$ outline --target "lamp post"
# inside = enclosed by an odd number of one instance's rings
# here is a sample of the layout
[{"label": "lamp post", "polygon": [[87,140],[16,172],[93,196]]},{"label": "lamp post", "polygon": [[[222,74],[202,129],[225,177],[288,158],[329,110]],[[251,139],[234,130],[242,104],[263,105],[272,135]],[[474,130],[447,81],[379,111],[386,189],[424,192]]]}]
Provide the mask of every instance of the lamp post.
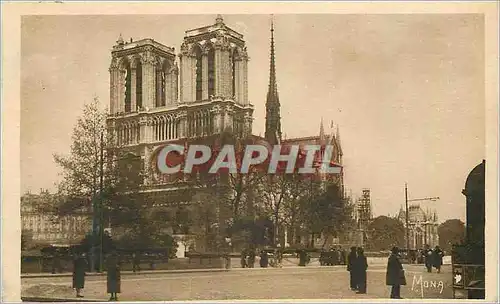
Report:
[{"label": "lamp post", "polygon": [[409,214],[408,210],[409,210],[408,206],[408,202],[421,201],[435,201],[441,199],[438,197],[432,197],[413,199],[409,200],[408,197],[408,190],[407,183],[405,183],[405,209],[406,233],[406,249],[408,250],[410,249],[409,230]]},{"label": "lamp post", "polygon": [[104,168],[104,131],[101,131],[100,138],[100,170],[99,193],[99,246],[100,250],[99,257],[99,272],[103,272],[103,238],[104,234],[103,231],[104,227],[103,212],[103,190]]}]

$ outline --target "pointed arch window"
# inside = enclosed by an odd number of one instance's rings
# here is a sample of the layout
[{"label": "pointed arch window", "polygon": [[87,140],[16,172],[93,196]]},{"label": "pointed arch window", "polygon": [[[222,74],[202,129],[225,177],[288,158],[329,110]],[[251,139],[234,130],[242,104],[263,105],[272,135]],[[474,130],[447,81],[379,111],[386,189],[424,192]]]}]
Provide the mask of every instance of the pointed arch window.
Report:
[{"label": "pointed arch window", "polygon": [[210,47],[207,55],[208,63],[208,95],[209,97],[215,95],[215,53],[213,47]]},{"label": "pointed arch window", "polygon": [[203,92],[203,87],[202,83],[203,79],[203,71],[202,56],[202,52],[199,46],[197,46],[195,50],[196,62],[196,99],[197,101],[202,100]]},{"label": "pointed arch window", "polygon": [[143,97],[142,90],[142,65],[140,61],[139,60],[136,64],[136,104],[138,109],[142,108],[142,95]]},{"label": "pointed arch window", "polygon": [[125,112],[130,112],[131,110],[131,69],[130,65],[128,61],[125,61],[124,64],[125,79],[124,106]]},{"label": "pointed arch window", "polygon": [[236,96],[236,77],[237,73],[236,68],[236,59],[238,54],[236,49],[234,49],[231,55],[231,67],[232,75],[231,73],[232,81],[232,96]]},{"label": "pointed arch window", "polygon": [[166,106],[165,105],[165,72],[163,69],[164,65],[157,65],[156,68],[156,78],[155,76],[156,84],[156,107]]}]

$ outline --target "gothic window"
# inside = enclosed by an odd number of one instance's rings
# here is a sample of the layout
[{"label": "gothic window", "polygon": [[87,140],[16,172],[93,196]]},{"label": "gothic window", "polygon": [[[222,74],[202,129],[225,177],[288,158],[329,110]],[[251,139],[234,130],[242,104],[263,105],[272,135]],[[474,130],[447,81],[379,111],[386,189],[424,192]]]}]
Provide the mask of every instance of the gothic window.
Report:
[{"label": "gothic window", "polygon": [[156,79],[156,86],[155,84],[156,90],[156,107],[165,106],[165,76],[166,76],[162,66],[158,65],[156,68],[156,76],[155,81]]},{"label": "gothic window", "polygon": [[215,95],[215,53],[213,48],[210,48],[208,52],[208,95],[209,97]]},{"label": "gothic window", "polygon": [[136,69],[136,100],[137,108],[142,108],[142,64],[139,62],[137,62]]},{"label": "gothic window", "polygon": [[125,105],[125,112],[130,112],[131,110],[131,69],[130,65],[128,61],[125,61],[124,65],[125,71],[125,101],[124,99]]},{"label": "gothic window", "polygon": [[196,60],[196,99],[197,101],[202,100],[203,96],[203,87],[202,83],[203,79],[203,73],[202,56],[202,52],[199,46],[196,46],[194,52],[195,52]]},{"label": "gothic window", "polygon": [[236,49],[232,52],[231,56],[231,60],[232,80],[232,96],[236,96],[236,58],[238,54]]}]

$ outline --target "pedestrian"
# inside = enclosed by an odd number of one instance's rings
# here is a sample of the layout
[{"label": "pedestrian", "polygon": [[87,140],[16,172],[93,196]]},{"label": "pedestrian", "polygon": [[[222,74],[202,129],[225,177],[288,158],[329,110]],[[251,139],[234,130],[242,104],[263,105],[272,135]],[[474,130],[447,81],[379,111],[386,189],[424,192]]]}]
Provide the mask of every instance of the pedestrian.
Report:
[{"label": "pedestrian", "polygon": [[359,247],[357,249],[357,256],[355,264],[355,268],[357,284],[358,294],[366,294],[367,284],[367,267],[368,269],[367,259],[365,255],[364,256],[364,252],[363,248]]},{"label": "pedestrian", "polygon": [[265,268],[269,267],[268,266],[269,261],[268,260],[268,253],[264,250],[262,250],[260,256],[260,267]]},{"label": "pedestrian", "polygon": [[244,248],[241,252],[241,266],[242,268],[246,268],[247,266],[247,254],[245,249]]},{"label": "pedestrian", "polygon": [[76,297],[81,298],[83,297],[82,292],[84,288],[85,282],[85,273],[88,267],[85,255],[84,253],[80,253],[75,256],[73,263],[73,279],[72,286],[76,291]]},{"label": "pedestrian", "polygon": [[402,285],[406,285],[406,281],[405,277],[404,270],[400,261],[399,256],[399,250],[397,247],[393,247],[391,251],[391,255],[389,256],[388,261],[386,273],[386,285],[392,286],[391,291],[390,298],[401,299],[400,291]]},{"label": "pedestrian", "polygon": [[133,268],[133,272],[140,272],[140,257],[138,253],[136,252],[135,251],[132,255]]},{"label": "pedestrian", "polygon": [[356,276],[355,267],[357,256],[356,247],[351,247],[351,250],[347,258],[347,269],[350,273],[350,287],[353,291],[357,290],[357,280]]},{"label": "pedestrian", "polygon": [[431,273],[432,271],[433,262],[432,260],[433,256],[433,252],[432,249],[430,249],[429,245],[425,245],[424,253],[425,257],[425,265],[427,269],[427,272]]},{"label": "pedestrian", "polygon": [[307,252],[303,249],[299,251],[299,262],[298,266],[306,266],[308,258]]},{"label": "pedestrian", "polygon": [[106,260],[107,272],[107,291],[110,295],[110,301],[118,301],[117,294],[121,292],[121,273],[119,259],[117,254],[114,252],[108,256]]},{"label": "pedestrian", "polygon": [[248,257],[248,263],[247,263],[249,268],[254,268],[255,258],[256,254],[255,253],[255,248],[254,250],[253,248],[249,250]]},{"label": "pedestrian", "polygon": [[440,246],[436,246],[432,253],[432,258],[433,266],[437,269],[437,273],[440,273],[441,267],[443,263],[443,259],[444,253],[439,247]]}]

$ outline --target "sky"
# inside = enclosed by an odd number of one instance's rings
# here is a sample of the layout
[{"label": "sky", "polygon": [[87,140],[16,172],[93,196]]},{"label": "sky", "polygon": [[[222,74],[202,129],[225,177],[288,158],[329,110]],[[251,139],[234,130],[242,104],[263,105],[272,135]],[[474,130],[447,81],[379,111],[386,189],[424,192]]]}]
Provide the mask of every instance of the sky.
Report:
[{"label": "sky", "polygon": [[[311,15],[274,15],[277,80],[281,105],[282,129],[287,138],[318,135],[322,117],[327,132],[334,132],[330,128],[331,122],[339,127],[344,156],[345,185],[355,197],[360,196],[362,188],[370,188],[374,216],[396,214],[405,201],[404,186],[408,182],[408,198],[441,197],[437,202],[422,202],[421,207],[437,209],[440,222],[454,218],[465,220],[465,197],[461,194],[468,172],[485,158],[484,28],[484,20],[480,15],[466,14],[337,15],[333,14]],[[123,15],[79,16],[26,16],[22,17],[21,42],[21,192],[37,192],[42,188],[54,191],[61,171],[53,160],[53,153],[68,154],[70,149],[72,129],[85,104],[97,96],[106,107],[109,103],[109,69],[112,47],[121,33],[125,40],[149,38],[179,50],[185,31],[215,23],[216,15]],[[265,103],[269,73],[270,15],[224,15],[224,23],[244,35],[249,55],[249,100],[255,106],[253,134],[264,134]]]}]

